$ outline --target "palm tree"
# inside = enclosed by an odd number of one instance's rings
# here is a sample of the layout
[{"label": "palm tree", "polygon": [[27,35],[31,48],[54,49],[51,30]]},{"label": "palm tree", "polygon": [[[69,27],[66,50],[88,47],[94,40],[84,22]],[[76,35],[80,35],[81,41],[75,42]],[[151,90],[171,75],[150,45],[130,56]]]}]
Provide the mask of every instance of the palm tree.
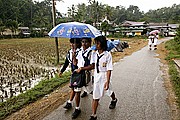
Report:
[{"label": "palm tree", "polygon": [[1,19],[0,21],[0,36],[3,35],[4,30],[5,32],[5,27]]},{"label": "palm tree", "polygon": [[15,34],[17,29],[18,29],[18,22],[14,20],[10,20],[12,19],[8,20],[7,25],[6,23],[6,27],[10,29],[11,30],[13,34]]},{"label": "palm tree", "polygon": [[111,26],[109,25],[108,21],[104,21],[103,23],[102,21],[101,27],[102,31],[104,31],[105,32],[105,36],[106,36],[106,32],[110,29]]},{"label": "palm tree", "polygon": [[68,7],[68,17],[72,18],[72,21],[76,20],[75,19],[76,14],[77,16],[76,8],[74,4],[73,3],[71,7],[72,8]]},{"label": "palm tree", "polygon": [[33,23],[35,23],[34,26],[38,27],[42,27],[40,28],[45,27],[46,27],[48,23],[48,20],[49,16],[48,16],[45,14],[44,14],[43,10],[40,10],[36,12],[34,18],[33,19]]}]

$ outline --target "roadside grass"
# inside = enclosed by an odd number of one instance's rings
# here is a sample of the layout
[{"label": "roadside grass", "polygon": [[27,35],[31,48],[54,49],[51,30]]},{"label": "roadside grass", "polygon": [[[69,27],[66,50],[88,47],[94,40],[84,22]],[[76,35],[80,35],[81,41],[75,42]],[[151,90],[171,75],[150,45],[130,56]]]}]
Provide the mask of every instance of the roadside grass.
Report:
[{"label": "roadside grass", "polygon": [[10,98],[6,100],[8,101],[0,103],[0,120],[3,119],[14,112],[15,112],[19,110],[25,106],[31,103],[36,101],[41,98],[50,93],[56,89],[60,86],[61,86],[69,81],[70,73],[71,72],[65,72],[62,77],[58,77],[56,74],[56,77],[49,80],[44,80],[40,81],[38,85],[37,85],[33,88],[17,96]]},{"label": "roadside grass", "polygon": [[169,67],[169,73],[171,81],[172,81],[174,90],[177,97],[176,100],[178,104],[179,109],[180,107],[180,73],[179,73],[175,64],[173,60],[174,59],[180,59],[180,44],[178,43],[180,40],[179,40],[176,38],[171,40],[166,42],[166,48],[169,52],[166,58],[166,60],[167,60],[169,64],[168,63]]}]

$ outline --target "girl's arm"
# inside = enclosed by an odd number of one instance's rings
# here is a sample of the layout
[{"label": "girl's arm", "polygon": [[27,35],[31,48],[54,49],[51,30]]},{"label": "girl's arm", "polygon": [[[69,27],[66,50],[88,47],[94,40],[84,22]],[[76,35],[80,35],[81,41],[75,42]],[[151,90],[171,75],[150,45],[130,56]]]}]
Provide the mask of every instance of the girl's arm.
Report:
[{"label": "girl's arm", "polygon": [[69,61],[67,57],[66,56],[65,62],[61,70],[59,71],[62,73],[65,71],[69,64]]},{"label": "girl's arm", "polygon": [[107,90],[109,89],[109,85],[111,76],[111,70],[108,70],[106,76],[107,74],[107,80],[104,86],[104,89]]},{"label": "girl's arm", "polygon": [[65,71],[69,64],[69,61],[67,57],[66,56],[65,62],[62,68],[59,73],[59,77],[61,77],[64,71]]},{"label": "girl's arm", "polygon": [[82,70],[90,70],[94,69],[95,65],[94,63],[91,64],[85,67],[81,67],[75,71],[78,73]]}]

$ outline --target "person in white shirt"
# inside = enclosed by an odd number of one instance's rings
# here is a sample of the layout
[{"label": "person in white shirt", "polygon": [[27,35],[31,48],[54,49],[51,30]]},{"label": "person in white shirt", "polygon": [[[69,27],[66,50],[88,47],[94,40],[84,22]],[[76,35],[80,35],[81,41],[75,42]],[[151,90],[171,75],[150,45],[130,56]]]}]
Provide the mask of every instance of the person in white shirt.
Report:
[{"label": "person in white shirt", "polygon": [[114,91],[112,91],[112,86],[110,81],[111,77],[111,72],[113,69],[112,61],[112,57],[110,52],[106,51],[107,49],[107,41],[105,37],[103,36],[99,36],[94,39],[95,40],[96,48],[96,52],[93,53],[91,57],[91,63],[89,66],[85,67],[81,67],[77,70],[75,71],[79,72],[82,70],[88,70],[95,69],[94,72],[94,76],[93,91],[93,95],[92,110],[93,114],[90,116],[90,120],[95,120],[97,119],[97,115],[96,114],[100,98],[103,97],[104,93],[112,98],[112,100],[109,106],[110,109],[114,109],[116,105],[117,101],[117,99],[115,95]]},{"label": "person in white shirt", "polygon": [[[78,68],[81,67],[87,66],[90,65],[90,61],[92,52],[93,52],[91,48],[91,44],[92,40],[91,38],[83,38],[81,39],[82,45],[81,50],[78,54],[76,58],[77,62],[76,65],[77,63]],[[81,96],[82,98],[86,96],[90,93],[92,93],[92,80],[91,82],[92,76],[91,71],[87,70],[85,70],[86,77],[85,82],[86,80],[85,86],[83,88],[84,91],[82,95]]]},{"label": "person in white shirt", "polygon": [[[83,85],[78,87],[74,87],[74,89],[73,89],[75,93],[75,99],[76,105],[74,113],[73,112],[72,117],[73,119],[78,117],[78,116],[81,112],[80,107],[80,94],[83,87],[84,92],[81,96],[82,97],[84,97],[88,94],[86,93],[90,93],[91,89],[89,88],[91,84],[90,85],[91,77],[90,79],[91,75],[91,74],[89,70],[84,70],[83,72],[82,70],[80,74],[84,74],[85,72],[85,78],[84,78],[82,83]],[[91,38],[81,38],[82,47],[81,48],[80,52],[78,52],[78,55],[73,60],[73,64],[78,67],[78,68],[83,67],[90,65],[90,60],[92,51],[91,48],[91,42],[92,42]]]},{"label": "person in white shirt", "polygon": [[148,38],[149,51],[150,49],[151,51],[154,43],[154,35],[152,34],[150,34]]},{"label": "person in white shirt", "polygon": [[[77,56],[78,53],[81,49],[80,50],[81,46],[81,39],[79,38],[71,38],[70,40],[70,44],[71,48],[68,52],[66,56],[66,59],[64,64],[60,71],[59,76],[61,77],[63,73],[67,68],[70,64],[71,66],[71,72],[73,73],[75,69],[79,68],[77,66],[73,64],[73,56]],[[67,100],[65,107],[64,105],[65,110],[66,108],[67,110],[72,108],[72,102],[75,96],[75,93],[74,88],[71,88],[70,97],[68,101]]]},{"label": "person in white shirt", "polygon": [[66,56],[65,62],[63,66],[60,71],[59,76],[62,76],[63,72],[64,72],[70,64],[71,68],[71,72],[72,72],[76,69],[78,69],[74,67],[76,66],[73,66],[72,61],[72,57],[73,51],[76,51],[76,56],[78,53],[81,49],[80,49],[82,44],[81,43],[81,39],[79,38],[72,38],[68,41],[70,41],[70,48],[71,48],[68,52]]},{"label": "person in white shirt", "polygon": [[154,35],[154,41],[153,46],[154,44],[154,50],[158,49],[157,48],[157,44],[159,37],[158,33],[157,33],[155,34]]}]

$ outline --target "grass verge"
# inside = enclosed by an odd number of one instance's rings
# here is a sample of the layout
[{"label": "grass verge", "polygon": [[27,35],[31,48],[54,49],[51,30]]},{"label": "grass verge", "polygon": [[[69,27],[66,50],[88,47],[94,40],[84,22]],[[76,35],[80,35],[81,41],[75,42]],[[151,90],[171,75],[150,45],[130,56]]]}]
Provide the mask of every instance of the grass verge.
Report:
[{"label": "grass verge", "polygon": [[69,82],[70,72],[65,72],[62,77],[56,77],[49,80],[44,80],[40,81],[38,85],[37,85],[33,88],[27,91],[26,92],[8,99],[7,100],[6,102],[0,103],[0,120],[3,119],[12,113],[17,111],[24,107],[25,106],[33,102],[34,102],[39,99],[50,93],[56,89],[63,84]]},{"label": "grass verge", "polygon": [[178,104],[179,109],[180,107],[180,74],[177,69],[177,67],[176,67],[174,62],[173,59],[180,59],[180,44],[178,44],[180,41],[180,40],[176,38],[172,40],[166,42],[166,48],[169,52],[166,58],[166,60],[167,60],[169,64],[168,63],[169,67],[169,73],[171,81],[172,81],[174,90],[177,97],[176,100]]}]

